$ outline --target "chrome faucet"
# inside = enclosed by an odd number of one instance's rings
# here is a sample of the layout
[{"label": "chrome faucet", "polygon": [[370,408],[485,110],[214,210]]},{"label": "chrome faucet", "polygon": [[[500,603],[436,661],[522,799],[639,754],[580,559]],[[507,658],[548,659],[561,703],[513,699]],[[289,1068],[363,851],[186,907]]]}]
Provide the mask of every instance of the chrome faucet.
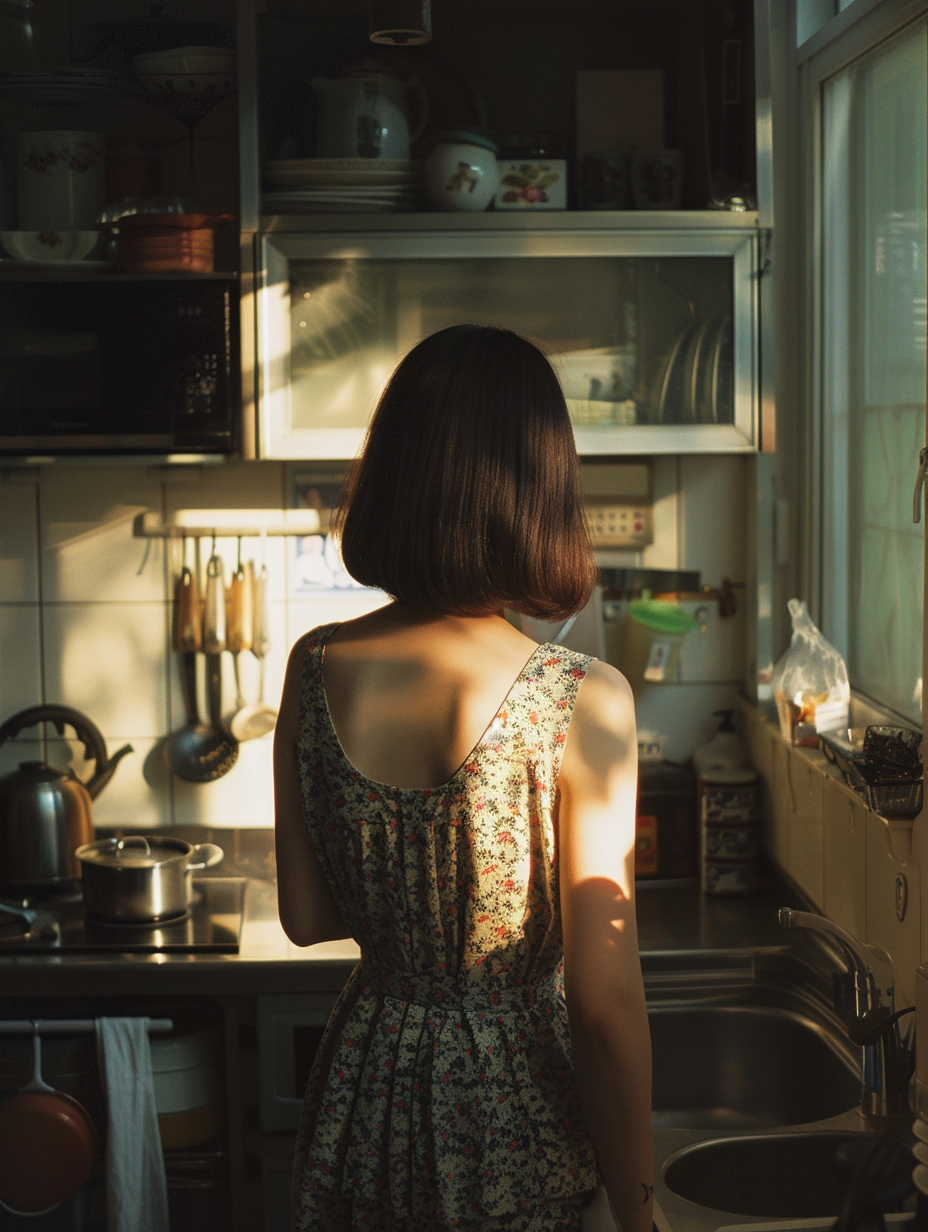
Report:
[{"label": "chrome faucet", "polygon": [[847,971],[834,978],[834,1009],[847,1025],[850,1038],[856,1043],[863,1039],[862,1087],[860,1109],[865,1118],[881,1118],[905,1111],[909,1073],[904,1062],[894,1007],[894,971],[890,955],[878,946],[862,944],[839,926],[820,915],[784,907],[779,909],[779,924],[786,928],[805,928],[831,936],[840,949],[847,965]]}]

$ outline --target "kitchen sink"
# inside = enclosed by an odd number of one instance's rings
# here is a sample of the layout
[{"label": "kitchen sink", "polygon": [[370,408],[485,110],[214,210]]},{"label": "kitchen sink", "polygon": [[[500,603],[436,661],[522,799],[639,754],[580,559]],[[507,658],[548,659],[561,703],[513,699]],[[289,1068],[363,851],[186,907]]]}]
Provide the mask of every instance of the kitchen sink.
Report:
[{"label": "kitchen sink", "polygon": [[[839,1214],[856,1170],[867,1159],[880,1179],[867,1187],[869,1192],[901,1197],[909,1186],[914,1163],[909,1149],[901,1143],[862,1133],[823,1131],[741,1136],[704,1141],[685,1147],[668,1157],[663,1170],[663,1184],[673,1193],[696,1204],[737,1215],[774,1219],[827,1217]],[[874,1150],[882,1152],[878,1172]]]},{"label": "kitchen sink", "polygon": [[653,1059],[653,1123],[657,1127],[726,1129],[751,1129],[807,1123],[826,1119],[852,1109],[860,1097],[860,1074],[854,1063],[854,1052],[803,1008],[792,1008],[782,1004],[704,1004],[681,1001],[649,1006]]}]

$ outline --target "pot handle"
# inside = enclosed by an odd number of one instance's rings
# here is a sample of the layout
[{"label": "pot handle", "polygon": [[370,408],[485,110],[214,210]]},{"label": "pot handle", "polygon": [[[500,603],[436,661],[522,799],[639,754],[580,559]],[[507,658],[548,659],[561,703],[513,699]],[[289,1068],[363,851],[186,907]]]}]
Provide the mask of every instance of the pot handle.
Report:
[{"label": "pot handle", "polygon": [[188,870],[200,870],[217,865],[224,858],[224,851],[218,846],[211,843],[194,844],[186,866]]}]

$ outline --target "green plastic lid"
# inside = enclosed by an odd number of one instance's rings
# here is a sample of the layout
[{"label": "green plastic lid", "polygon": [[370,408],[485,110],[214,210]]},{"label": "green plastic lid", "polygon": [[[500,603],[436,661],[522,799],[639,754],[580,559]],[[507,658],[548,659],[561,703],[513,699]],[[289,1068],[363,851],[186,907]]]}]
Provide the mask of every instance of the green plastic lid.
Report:
[{"label": "green plastic lid", "polygon": [[683,634],[699,627],[698,621],[677,604],[666,600],[641,599],[629,602],[626,609],[627,613],[640,624],[650,630],[667,634]]}]

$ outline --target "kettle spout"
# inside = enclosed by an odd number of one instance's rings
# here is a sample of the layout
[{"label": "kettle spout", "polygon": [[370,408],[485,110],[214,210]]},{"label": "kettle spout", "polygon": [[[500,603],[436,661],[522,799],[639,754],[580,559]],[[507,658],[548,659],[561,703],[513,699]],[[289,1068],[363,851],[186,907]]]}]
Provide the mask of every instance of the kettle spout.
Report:
[{"label": "kettle spout", "polygon": [[111,779],[120,760],[126,755],[134,751],[130,744],[126,744],[109,757],[104,766],[95,773],[85,784],[86,789],[92,799],[95,799]]}]

